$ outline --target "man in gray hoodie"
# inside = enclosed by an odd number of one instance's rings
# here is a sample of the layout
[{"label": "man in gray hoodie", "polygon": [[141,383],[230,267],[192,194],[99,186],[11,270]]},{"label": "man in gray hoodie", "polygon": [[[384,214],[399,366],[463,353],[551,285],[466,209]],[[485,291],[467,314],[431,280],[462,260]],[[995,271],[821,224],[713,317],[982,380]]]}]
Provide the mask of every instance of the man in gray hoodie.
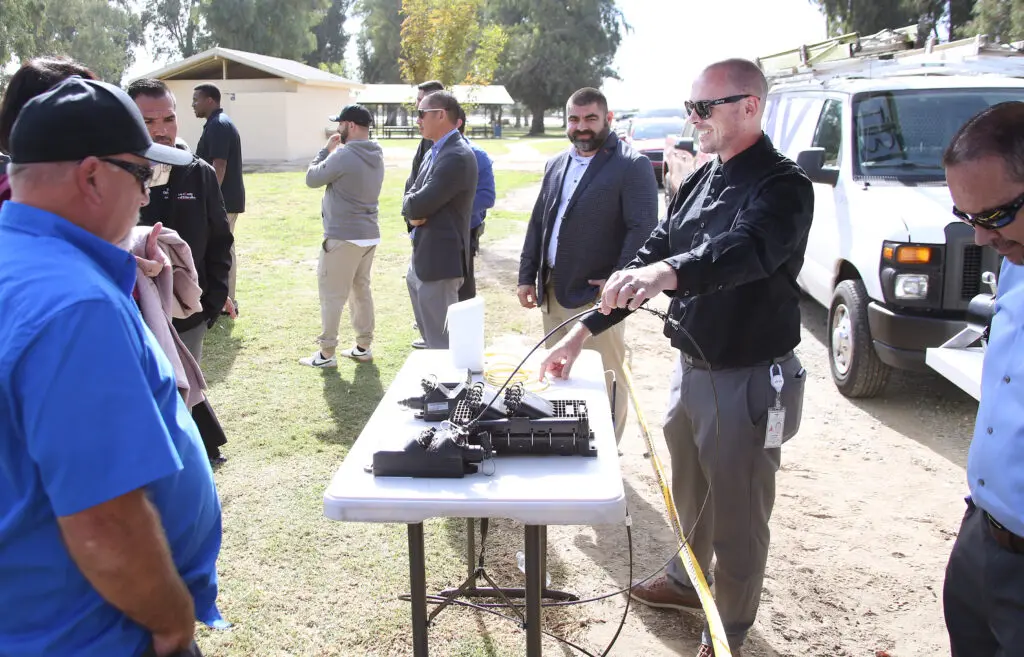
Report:
[{"label": "man in gray hoodie", "polygon": [[[337,367],[337,355],[363,362],[372,360],[371,345],[374,327],[374,310],[370,284],[372,263],[380,237],[378,222],[378,203],[385,172],[382,149],[375,141],[369,140],[369,127],[372,122],[372,114],[362,105],[349,105],[329,120],[340,124],[307,169],[306,183],[311,189],[327,185],[322,203],[323,236],[318,265],[318,282],[321,311],[322,332],[318,338],[319,351],[299,360],[300,364],[315,367]],[[342,310],[351,295],[350,315],[357,339],[354,347],[337,352],[339,326]]]}]

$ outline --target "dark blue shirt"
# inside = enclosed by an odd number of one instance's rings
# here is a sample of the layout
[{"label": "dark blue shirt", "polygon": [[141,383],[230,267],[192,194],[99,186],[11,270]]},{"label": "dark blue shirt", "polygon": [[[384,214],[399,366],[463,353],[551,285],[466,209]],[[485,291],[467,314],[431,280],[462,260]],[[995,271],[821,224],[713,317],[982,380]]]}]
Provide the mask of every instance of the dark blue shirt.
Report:
[{"label": "dark blue shirt", "polygon": [[7,657],[50,655],[102,656],[141,655],[151,641],[150,633],[105,601],[78,569],[64,545],[56,518],[73,515],[143,487],[158,511],[176,568],[193,596],[197,618],[210,624],[218,620],[216,563],[221,541],[221,509],[208,460],[195,425],[177,390],[172,367],[142,319],[131,296],[137,271],[133,256],[56,215],[9,200],[0,210],[0,419],[0,655]]},{"label": "dark blue shirt", "polygon": [[221,187],[225,210],[229,214],[244,212],[245,194],[243,181],[241,145],[239,132],[231,120],[221,109],[217,109],[208,117],[196,149],[196,156],[213,166],[216,159],[226,160],[225,174]]},{"label": "dark blue shirt", "polygon": [[478,182],[474,198],[470,228],[474,229],[482,225],[486,217],[486,211],[494,206],[496,197],[496,192],[492,161],[486,152],[469,139],[465,138],[477,159],[478,169]]}]

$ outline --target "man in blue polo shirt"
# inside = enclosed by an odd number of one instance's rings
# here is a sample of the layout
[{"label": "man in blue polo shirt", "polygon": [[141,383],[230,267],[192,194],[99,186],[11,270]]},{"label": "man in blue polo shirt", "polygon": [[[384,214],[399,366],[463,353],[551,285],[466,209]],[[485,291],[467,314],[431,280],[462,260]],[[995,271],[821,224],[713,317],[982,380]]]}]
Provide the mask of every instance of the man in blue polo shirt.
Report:
[{"label": "man in blue polo shirt", "polygon": [[210,467],[198,433],[176,388],[174,373],[131,299],[137,270],[133,256],[115,246],[135,225],[140,207],[147,203],[151,161],[184,166],[193,157],[188,152],[153,144],[138,110],[127,94],[109,84],[73,77],[26,104],[12,132],[10,176],[13,195],[0,211],[0,432],[0,653],[6,657],[79,656],[199,655],[193,641],[195,619],[211,624],[222,622],[217,607],[216,561],[221,543],[221,510]]},{"label": "man in blue polo shirt", "polygon": [[1003,257],[998,290],[983,367],[980,404],[967,462],[968,506],[948,563],[943,592],[944,613],[953,657],[1007,657],[1024,654],[1024,131],[1024,102],[1006,102],[992,106],[969,120],[952,139],[943,159],[956,216],[974,227],[976,244],[994,248]]}]

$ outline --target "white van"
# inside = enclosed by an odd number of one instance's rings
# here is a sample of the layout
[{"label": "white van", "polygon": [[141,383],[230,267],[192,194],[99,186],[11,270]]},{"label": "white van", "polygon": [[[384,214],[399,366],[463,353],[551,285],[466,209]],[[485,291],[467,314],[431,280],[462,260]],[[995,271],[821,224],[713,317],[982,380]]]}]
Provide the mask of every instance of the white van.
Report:
[{"label": "white van", "polygon": [[972,229],[951,215],[952,204],[940,159],[953,134],[968,118],[990,105],[1009,100],[1024,101],[1024,80],[1004,75],[930,75],[920,71],[874,77],[850,75],[777,81],[768,93],[763,128],[778,149],[801,165],[815,185],[815,210],[799,286],[828,310],[828,343],[833,380],[843,394],[852,397],[871,397],[883,390],[891,369],[926,370],[925,349],[939,346],[964,328],[967,306],[974,296],[989,290],[982,282],[983,272],[999,273],[999,256],[993,249],[975,246]]}]

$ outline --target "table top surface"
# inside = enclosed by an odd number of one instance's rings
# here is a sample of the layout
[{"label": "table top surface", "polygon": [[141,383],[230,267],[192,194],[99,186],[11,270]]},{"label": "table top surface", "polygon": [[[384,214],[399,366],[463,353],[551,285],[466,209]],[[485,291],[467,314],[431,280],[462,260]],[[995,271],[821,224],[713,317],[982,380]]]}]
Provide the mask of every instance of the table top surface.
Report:
[{"label": "table top surface", "polygon": [[480,472],[460,478],[375,477],[365,469],[372,463],[372,454],[381,449],[399,450],[430,424],[414,418],[414,412],[399,405],[400,400],[421,394],[420,381],[433,375],[441,382],[459,380],[446,350],[421,350],[411,353],[331,481],[324,495],[324,514],[329,519],[345,521],[417,523],[432,517],[473,517],[506,518],[533,525],[592,525],[621,523],[625,518],[625,498],[601,360],[596,352],[584,350],[567,381],[553,381],[540,395],[549,399],[579,399],[586,400],[597,457],[546,455],[498,456],[482,465]]},{"label": "table top surface", "polygon": [[981,387],[981,380],[984,357],[984,350],[979,347],[956,349],[939,347],[926,349],[926,364],[976,399],[980,401]]}]

